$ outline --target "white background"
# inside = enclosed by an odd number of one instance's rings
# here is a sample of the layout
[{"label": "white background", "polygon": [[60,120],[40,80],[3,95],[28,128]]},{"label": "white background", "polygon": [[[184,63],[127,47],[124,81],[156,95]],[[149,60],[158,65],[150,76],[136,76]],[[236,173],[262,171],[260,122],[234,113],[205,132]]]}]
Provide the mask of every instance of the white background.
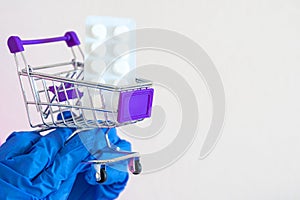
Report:
[{"label": "white background", "polygon": [[[278,200],[293,200],[300,199],[300,160],[299,107],[300,63],[300,2],[295,0],[233,0],[229,1],[215,0],[184,1],[172,0],[157,0],[147,1],[129,0],[125,1],[117,0],[106,1],[88,0],[74,1],[70,0],[56,1],[11,0],[2,2],[0,8],[0,50],[1,68],[0,89],[1,93],[0,108],[0,142],[4,141],[8,134],[15,130],[29,130],[12,57],[9,53],[6,43],[8,37],[15,34],[27,38],[62,35],[66,30],[76,30],[84,42],[85,18],[89,15],[105,15],[119,17],[130,17],[136,20],[138,27],[157,27],[177,31],[191,38],[204,48],[215,64],[223,80],[227,101],[226,108],[227,112],[223,135],[216,148],[210,156],[204,160],[198,160],[203,137],[199,136],[184,156],[171,166],[159,172],[131,178],[128,186],[118,199],[140,199],[144,200],[163,199],[173,199],[238,200],[243,199]],[[209,124],[205,120],[200,131],[205,132]],[[137,141],[131,141],[140,151]],[[208,109],[202,114],[210,115]],[[42,56],[37,53],[33,58]],[[53,52],[54,57],[60,54]],[[205,108],[205,103],[200,104]]]}]

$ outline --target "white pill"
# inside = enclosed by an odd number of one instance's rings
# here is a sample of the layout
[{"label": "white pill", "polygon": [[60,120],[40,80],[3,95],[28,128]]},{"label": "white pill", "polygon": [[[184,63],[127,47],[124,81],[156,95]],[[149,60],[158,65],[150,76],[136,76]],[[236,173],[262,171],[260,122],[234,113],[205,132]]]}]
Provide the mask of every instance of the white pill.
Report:
[{"label": "white pill", "polygon": [[93,36],[100,39],[104,39],[106,37],[107,33],[107,28],[102,24],[96,24],[91,27],[91,32]]},{"label": "white pill", "polygon": [[129,28],[127,26],[121,25],[123,26],[119,26],[115,27],[113,34],[115,35],[115,36],[129,31]]},{"label": "white pill", "polygon": [[115,62],[112,69],[115,74],[119,75],[123,75],[127,74],[130,70],[130,66],[129,66],[128,62],[127,62],[124,60],[119,60]]}]

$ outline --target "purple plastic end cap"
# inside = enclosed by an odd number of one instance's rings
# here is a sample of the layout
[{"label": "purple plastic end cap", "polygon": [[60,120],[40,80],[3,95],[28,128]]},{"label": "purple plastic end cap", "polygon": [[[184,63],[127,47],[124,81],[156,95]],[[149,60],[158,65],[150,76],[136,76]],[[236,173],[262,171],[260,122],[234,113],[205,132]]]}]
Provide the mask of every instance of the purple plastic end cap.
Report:
[{"label": "purple plastic end cap", "polygon": [[151,116],[152,106],[153,97],[154,89],[150,88],[149,89],[145,89],[132,91],[121,92],[120,95],[119,99],[118,112],[118,117],[117,119],[119,123],[127,122],[129,121],[142,119],[147,118]]},{"label": "purple plastic end cap", "polygon": [[65,33],[65,37],[69,38],[66,40],[66,42],[68,47],[71,47],[80,45],[80,43],[79,38],[78,38],[76,33],[74,31],[70,31]]},{"label": "purple plastic end cap", "polygon": [[17,36],[13,36],[9,37],[9,38],[7,43],[9,48],[9,49],[11,53],[16,53],[24,51],[24,46],[23,48],[22,40]]}]

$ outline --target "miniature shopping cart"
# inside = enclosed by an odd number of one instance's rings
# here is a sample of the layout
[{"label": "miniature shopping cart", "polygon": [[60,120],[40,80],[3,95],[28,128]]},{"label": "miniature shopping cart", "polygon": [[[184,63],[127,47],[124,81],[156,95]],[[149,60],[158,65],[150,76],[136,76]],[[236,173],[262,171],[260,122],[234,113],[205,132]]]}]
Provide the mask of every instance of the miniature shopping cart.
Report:
[{"label": "miniature shopping cart", "polygon": [[[76,128],[75,134],[84,130],[96,128],[107,128],[104,136],[107,146],[106,152],[107,158],[103,160],[92,160],[87,163],[93,164],[97,170],[96,177],[98,182],[104,182],[106,178],[105,166],[110,163],[122,161],[128,162],[129,170],[134,174],[139,174],[141,171],[141,165],[139,159],[140,155],[136,152],[125,152],[113,147],[108,138],[108,133],[111,128],[117,127],[138,122],[151,116],[153,93],[152,82],[142,79],[137,79],[135,84],[124,86],[117,86],[84,81],[84,55],[80,47],[80,42],[75,32],[71,31],[60,37],[32,40],[22,40],[17,36],[11,36],[8,40],[8,46],[15,59],[19,78],[30,126],[33,128],[39,128],[43,130],[47,130],[59,127],[67,127]],[[65,41],[72,53],[72,59],[66,62],[48,65],[36,66],[32,66],[27,63],[24,52],[24,45],[31,45],[56,42]],[[105,94],[118,99],[118,102],[113,107]]]}]

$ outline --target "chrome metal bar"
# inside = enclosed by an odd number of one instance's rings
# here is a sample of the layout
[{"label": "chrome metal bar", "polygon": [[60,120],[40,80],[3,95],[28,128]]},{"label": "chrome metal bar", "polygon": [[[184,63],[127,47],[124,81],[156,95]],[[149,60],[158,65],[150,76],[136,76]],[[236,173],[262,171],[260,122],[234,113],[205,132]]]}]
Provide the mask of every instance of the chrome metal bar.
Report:
[{"label": "chrome metal bar", "polygon": [[71,61],[69,62],[57,63],[53,64],[40,66],[32,67],[32,70],[39,70],[51,68],[60,67],[70,65],[74,64],[73,63],[73,61]]},{"label": "chrome metal bar", "polygon": [[[47,119],[49,115],[50,113],[51,115],[52,121],[54,121],[53,112],[52,107],[50,107],[49,104],[43,113],[45,115],[44,118]],[[50,104],[50,97],[48,91],[47,86],[45,82],[45,80],[41,81],[43,82],[44,90],[46,95],[47,103]],[[49,111],[50,112],[46,113],[48,109],[49,107]]]},{"label": "chrome metal bar", "polygon": [[[82,106],[72,105],[72,106],[64,104],[56,103],[50,103],[51,106],[64,107],[69,108],[73,108],[71,107],[75,108],[87,110],[93,110],[101,112],[116,113],[117,113],[117,111],[103,110],[104,109],[93,108]],[[39,102],[38,105],[50,105],[47,103]],[[37,103],[30,101],[28,101],[27,104],[31,104],[35,105]]]},{"label": "chrome metal bar", "polygon": [[[142,82],[135,85],[132,85],[120,87],[112,85],[96,83],[80,80],[76,80],[68,78],[62,77],[55,75],[50,75],[43,73],[30,72],[30,75],[31,77],[42,78],[49,80],[57,81],[62,82],[75,83],[82,86],[90,87],[104,90],[117,92],[121,91],[134,89],[138,89],[142,87],[148,87],[152,86],[152,82],[148,81],[149,82],[143,82],[147,80],[143,79],[137,79]],[[29,73],[27,71],[25,75]],[[23,76],[23,72],[22,70],[22,74]]]},{"label": "chrome metal bar", "polygon": [[101,160],[90,160],[86,163],[102,164],[112,163],[122,161],[127,160],[131,158],[136,158],[140,157],[140,154],[137,152],[125,152],[114,150],[112,148],[112,153],[111,151],[112,157],[114,153],[118,155],[123,154],[125,155],[117,157],[116,158]]}]

